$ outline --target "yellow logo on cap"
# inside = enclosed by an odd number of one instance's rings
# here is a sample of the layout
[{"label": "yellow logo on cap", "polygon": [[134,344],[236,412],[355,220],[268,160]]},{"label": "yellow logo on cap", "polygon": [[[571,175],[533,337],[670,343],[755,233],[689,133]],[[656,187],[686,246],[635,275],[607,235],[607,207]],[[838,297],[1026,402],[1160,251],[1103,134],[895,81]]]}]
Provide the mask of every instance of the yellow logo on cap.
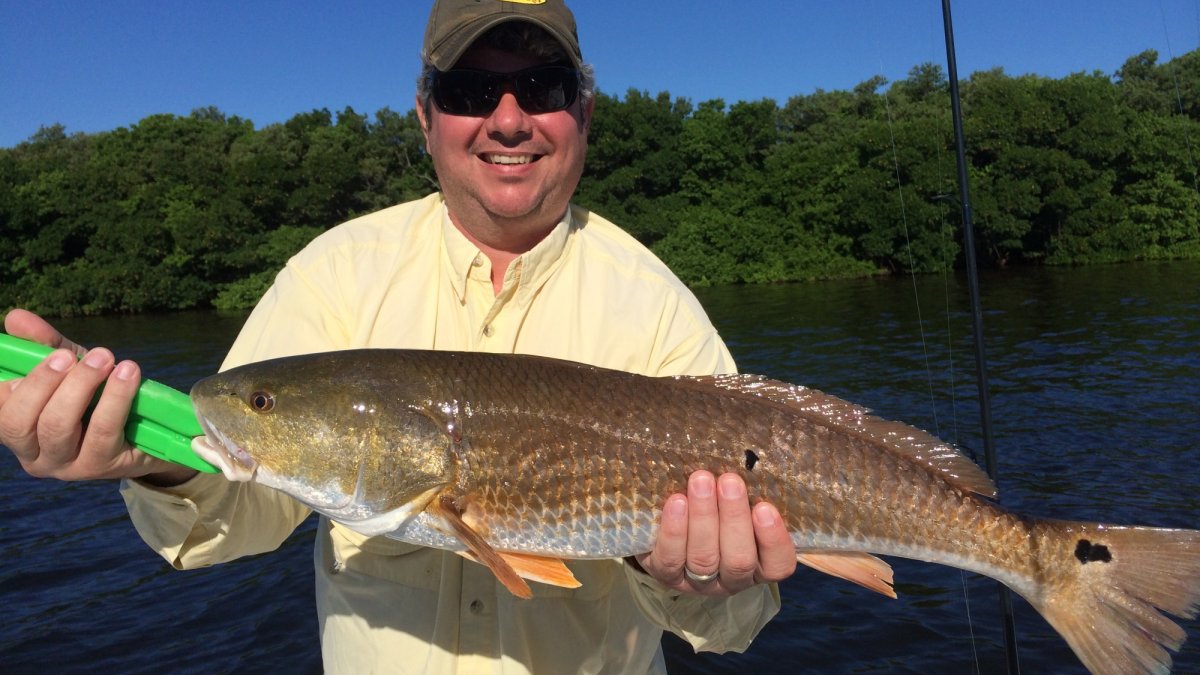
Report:
[{"label": "yellow logo on cap", "polygon": [[517,4],[529,4],[534,5],[541,4],[545,4],[546,0],[500,0],[504,2],[509,2]]}]

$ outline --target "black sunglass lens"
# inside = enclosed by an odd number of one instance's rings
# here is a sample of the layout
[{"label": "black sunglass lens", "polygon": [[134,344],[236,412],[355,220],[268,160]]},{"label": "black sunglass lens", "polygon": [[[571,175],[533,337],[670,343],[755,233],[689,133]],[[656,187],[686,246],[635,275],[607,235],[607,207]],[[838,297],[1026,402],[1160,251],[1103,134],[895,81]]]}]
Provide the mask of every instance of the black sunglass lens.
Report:
[{"label": "black sunglass lens", "polygon": [[473,116],[484,115],[494,110],[499,101],[497,77],[483,71],[453,70],[439,73],[434,77],[433,92],[435,102],[443,111],[454,115]]},{"label": "black sunglass lens", "polygon": [[562,110],[569,106],[574,100],[578,90],[578,78],[572,69],[557,67],[547,67],[521,73],[516,79],[515,84],[520,104],[529,112],[538,113]]},{"label": "black sunglass lens", "polygon": [[435,102],[441,110],[452,115],[473,116],[487,115],[497,108],[505,83],[511,83],[519,105],[527,112],[536,114],[563,110],[573,103],[578,93],[579,81],[577,72],[569,68],[554,66],[534,68],[512,74],[505,74],[463,69],[435,73],[432,85],[432,94]]}]

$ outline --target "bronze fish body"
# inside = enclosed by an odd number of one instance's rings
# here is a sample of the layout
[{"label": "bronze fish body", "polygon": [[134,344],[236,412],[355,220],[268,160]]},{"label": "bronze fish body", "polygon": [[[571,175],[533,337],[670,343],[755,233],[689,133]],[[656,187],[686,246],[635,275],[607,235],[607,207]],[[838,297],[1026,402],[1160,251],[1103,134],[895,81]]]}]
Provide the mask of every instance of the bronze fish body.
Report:
[{"label": "bronze fish body", "polygon": [[752,375],[653,378],[537,356],[375,349],[296,356],[250,364],[199,381],[190,392],[212,456],[233,479],[252,480],[279,489],[356,531],[459,552],[488,566],[514,594],[530,594],[522,577],[565,586],[578,585],[560,560],[623,557],[651,550],[664,498],[684,489],[692,471],[736,472],[746,480],[750,501],[775,504],[788,525],[801,562],[892,596],[890,570],[874,553],[947,564],[996,578],[1027,599],[1061,633],[1087,667],[1094,673],[1166,672],[1185,635],[1164,613],[1193,618],[1200,606],[1200,531],[1131,527],[1029,518],[1005,511],[994,502],[995,487],[977,466],[951,446],[916,428],[872,416],[866,409],[811,389]]}]

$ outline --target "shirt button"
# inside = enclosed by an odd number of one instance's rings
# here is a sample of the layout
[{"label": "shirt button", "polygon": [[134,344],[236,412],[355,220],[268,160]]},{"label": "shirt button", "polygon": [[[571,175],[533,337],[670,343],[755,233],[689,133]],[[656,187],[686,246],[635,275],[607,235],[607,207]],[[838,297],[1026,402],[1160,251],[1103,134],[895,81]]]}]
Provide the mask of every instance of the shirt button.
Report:
[{"label": "shirt button", "polygon": [[483,333],[485,337],[490,337],[494,335],[495,331],[494,327],[490,324],[484,326]]},{"label": "shirt button", "polygon": [[469,610],[474,614],[480,614],[483,610],[484,605],[481,600],[476,599],[472,601],[469,605]]},{"label": "shirt button", "polygon": [[483,258],[482,254],[477,254],[473,259],[471,263],[472,266],[477,267],[482,266],[483,262]]}]

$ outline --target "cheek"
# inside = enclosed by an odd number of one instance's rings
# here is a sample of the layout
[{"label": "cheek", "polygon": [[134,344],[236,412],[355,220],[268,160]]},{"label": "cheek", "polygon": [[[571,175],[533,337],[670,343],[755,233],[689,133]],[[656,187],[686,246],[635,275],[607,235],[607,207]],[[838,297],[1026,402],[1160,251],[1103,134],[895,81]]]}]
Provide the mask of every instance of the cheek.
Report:
[{"label": "cheek", "polygon": [[588,148],[587,136],[585,131],[576,126],[572,126],[569,130],[564,129],[556,144],[562,156],[563,162],[566,166],[566,171],[578,178],[578,174],[582,174]]},{"label": "cheek", "polygon": [[580,119],[573,115],[566,113],[556,113],[543,120],[542,131],[549,137],[554,139],[556,145],[563,146],[571,146],[577,144],[582,140],[586,140],[587,132],[587,127]]},{"label": "cheek", "polygon": [[431,125],[425,132],[427,150],[434,159],[449,159],[453,153],[461,153],[470,146],[479,129],[480,123],[478,118],[437,115]]}]

